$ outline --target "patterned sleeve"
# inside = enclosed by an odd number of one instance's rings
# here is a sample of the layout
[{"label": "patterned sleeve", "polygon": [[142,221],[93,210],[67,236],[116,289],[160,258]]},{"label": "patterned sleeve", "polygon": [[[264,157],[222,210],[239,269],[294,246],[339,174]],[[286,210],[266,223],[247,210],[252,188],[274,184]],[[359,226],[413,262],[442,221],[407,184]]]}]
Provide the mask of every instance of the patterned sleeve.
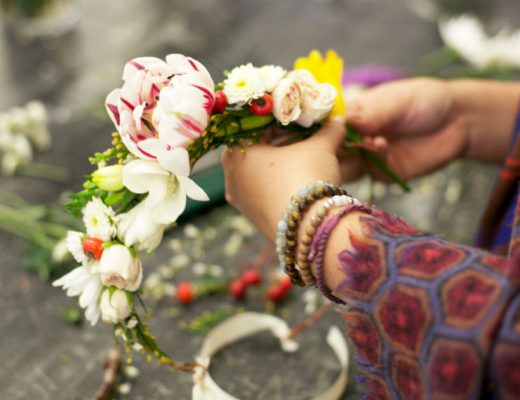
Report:
[{"label": "patterned sleeve", "polygon": [[518,398],[520,391],[520,243],[517,250],[513,244],[510,257],[502,257],[471,247],[450,243],[434,235],[423,233],[409,226],[403,220],[375,210],[371,216],[362,217],[364,235],[348,233],[352,250],[342,250],[338,256],[342,281],[332,292],[347,303],[342,315],[347,322],[347,333],[356,349],[356,358],[361,370],[359,378],[366,386],[365,399],[442,399],[476,399],[493,394],[494,398]]}]

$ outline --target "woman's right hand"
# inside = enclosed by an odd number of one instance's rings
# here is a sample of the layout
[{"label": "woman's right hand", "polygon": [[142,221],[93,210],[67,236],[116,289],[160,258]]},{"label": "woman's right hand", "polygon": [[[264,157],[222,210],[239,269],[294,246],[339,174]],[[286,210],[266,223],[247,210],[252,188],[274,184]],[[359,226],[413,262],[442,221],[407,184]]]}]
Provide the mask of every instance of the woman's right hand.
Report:
[{"label": "woman's right hand", "polygon": [[[414,78],[390,83],[368,90],[355,99],[347,103],[347,122],[363,135],[365,145],[380,154],[389,166],[401,177],[406,180],[422,176],[439,168],[455,159],[464,157],[494,162],[501,162],[505,156],[510,140],[520,93],[518,84],[511,84],[488,81],[447,81],[425,78]],[[367,172],[377,178],[386,180],[384,175],[374,166],[363,162],[358,157],[351,154],[345,154],[343,165],[343,177],[349,181]]]}]

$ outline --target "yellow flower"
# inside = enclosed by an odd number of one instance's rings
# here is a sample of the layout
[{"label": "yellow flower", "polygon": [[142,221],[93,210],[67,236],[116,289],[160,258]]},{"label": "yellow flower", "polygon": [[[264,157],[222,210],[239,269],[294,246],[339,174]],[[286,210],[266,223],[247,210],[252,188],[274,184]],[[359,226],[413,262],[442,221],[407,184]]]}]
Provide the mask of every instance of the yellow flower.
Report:
[{"label": "yellow flower", "polygon": [[312,50],[307,57],[301,57],[295,60],[294,65],[294,69],[305,69],[312,73],[316,80],[321,83],[328,83],[335,87],[338,94],[335,100],[335,105],[330,115],[337,115],[341,116],[345,115],[346,111],[344,100],[342,94],[342,87],[341,83],[343,68],[343,59],[333,50],[328,50],[324,59],[319,51],[315,50]]}]

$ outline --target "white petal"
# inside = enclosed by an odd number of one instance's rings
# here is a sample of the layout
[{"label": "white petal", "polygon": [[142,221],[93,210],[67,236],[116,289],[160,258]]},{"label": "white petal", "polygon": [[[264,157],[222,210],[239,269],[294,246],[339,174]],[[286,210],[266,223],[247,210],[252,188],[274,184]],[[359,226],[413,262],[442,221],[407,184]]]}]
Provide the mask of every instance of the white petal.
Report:
[{"label": "white petal", "polygon": [[169,179],[173,179],[171,177],[163,179],[162,178],[150,180],[150,187],[149,194],[147,198],[148,205],[153,208],[156,207],[167,199],[168,193],[168,189]]},{"label": "white petal", "polygon": [[179,176],[178,179],[181,185],[186,193],[186,195],[192,199],[200,201],[209,201],[208,195],[204,192],[202,188],[195,183],[194,181],[189,178]]},{"label": "white petal", "polygon": [[174,174],[175,176],[180,177],[178,176],[184,177],[188,176],[190,172],[189,155],[188,151],[183,148],[177,148],[171,150],[164,154],[161,154],[158,160],[162,167]]},{"label": "white petal", "polygon": [[124,185],[131,191],[135,193],[145,193],[149,191],[152,178],[162,176],[166,178],[168,176],[168,172],[163,169],[156,161],[146,160],[134,160],[124,166],[122,171]]},{"label": "white petal", "polygon": [[168,143],[160,139],[152,138],[153,139],[148,139],[139,143],[141,149],[146,152],[153,155],[158,158],[164,154],[168,151]]},{"label": "white petal", "polygon": [[120,89],[115,89],[111,92],[110,92],[105,101],[105,105],[107,112],[115,126],[119,127],[120,118],[119,113],[118,105],[120,101]]},{"label": "white petal", "polygon": [[175,222],[185,209],[186,203],[186,195],[180,186],[179,186],[172,196],[170,196],[164,201],[154,206],[149,208],[150,213],[152,216],[155,222],[166,225]]}]

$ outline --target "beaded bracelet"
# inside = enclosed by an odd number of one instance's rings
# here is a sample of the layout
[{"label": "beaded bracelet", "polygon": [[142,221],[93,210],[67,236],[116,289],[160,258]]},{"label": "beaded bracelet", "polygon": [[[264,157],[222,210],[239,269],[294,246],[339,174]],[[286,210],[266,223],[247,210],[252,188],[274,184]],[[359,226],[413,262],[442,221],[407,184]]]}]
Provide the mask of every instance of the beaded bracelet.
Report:
[{"label": "beaded bracelet", "polygon": [[304,287],[304,283],[295,263],[295,256],[296,242],[299,224],[306,209],[320,199],[324,197],[328,197],[336,195],[347,195],[345,190],[334,185],[326,183],[322,181],[317,181],[307,185],[303,188],[299,189],[296,195],[292,196],[291,200],[288,205],[278,224],[278,229],[276,241],[276,247],[281,267],[290,278],[292,283]]},{"label": "beaded bracelet", "polygon": [[350,204],[359,204],[359,201],[349,195],[337,195],[330,198],[323,204],[321,208],[310,217],[310,224],[305,229],[303,237],[299,240],[297,250],[298,248],[296,259],[298,268],[305,286],[312,286],[317,282],[311,270],[311,264],[308,259],[311,248],[310,247],[313,238],[316,231],[321,224],[328,213],[330,208],[334,206],[344,206]]},{"label": "beaded bracelet", "polygon": [[332,301],[341,304],[345,304],[345,302],[332,294],[332,290],[325,285],[324,274],[324,269],[325,253],[328,240],[332,232],[342,218],[347,214],[354,211],[360,211],[369,214],[373,214],[373,210],[367,206],[359,203],[357,204],[348,205],[339,212],[329,217],[318,229],[312,241],[311,248],[308,259],[310,263],[315,263],[316,279],[317,287],[324,295],[326,297]]}]

